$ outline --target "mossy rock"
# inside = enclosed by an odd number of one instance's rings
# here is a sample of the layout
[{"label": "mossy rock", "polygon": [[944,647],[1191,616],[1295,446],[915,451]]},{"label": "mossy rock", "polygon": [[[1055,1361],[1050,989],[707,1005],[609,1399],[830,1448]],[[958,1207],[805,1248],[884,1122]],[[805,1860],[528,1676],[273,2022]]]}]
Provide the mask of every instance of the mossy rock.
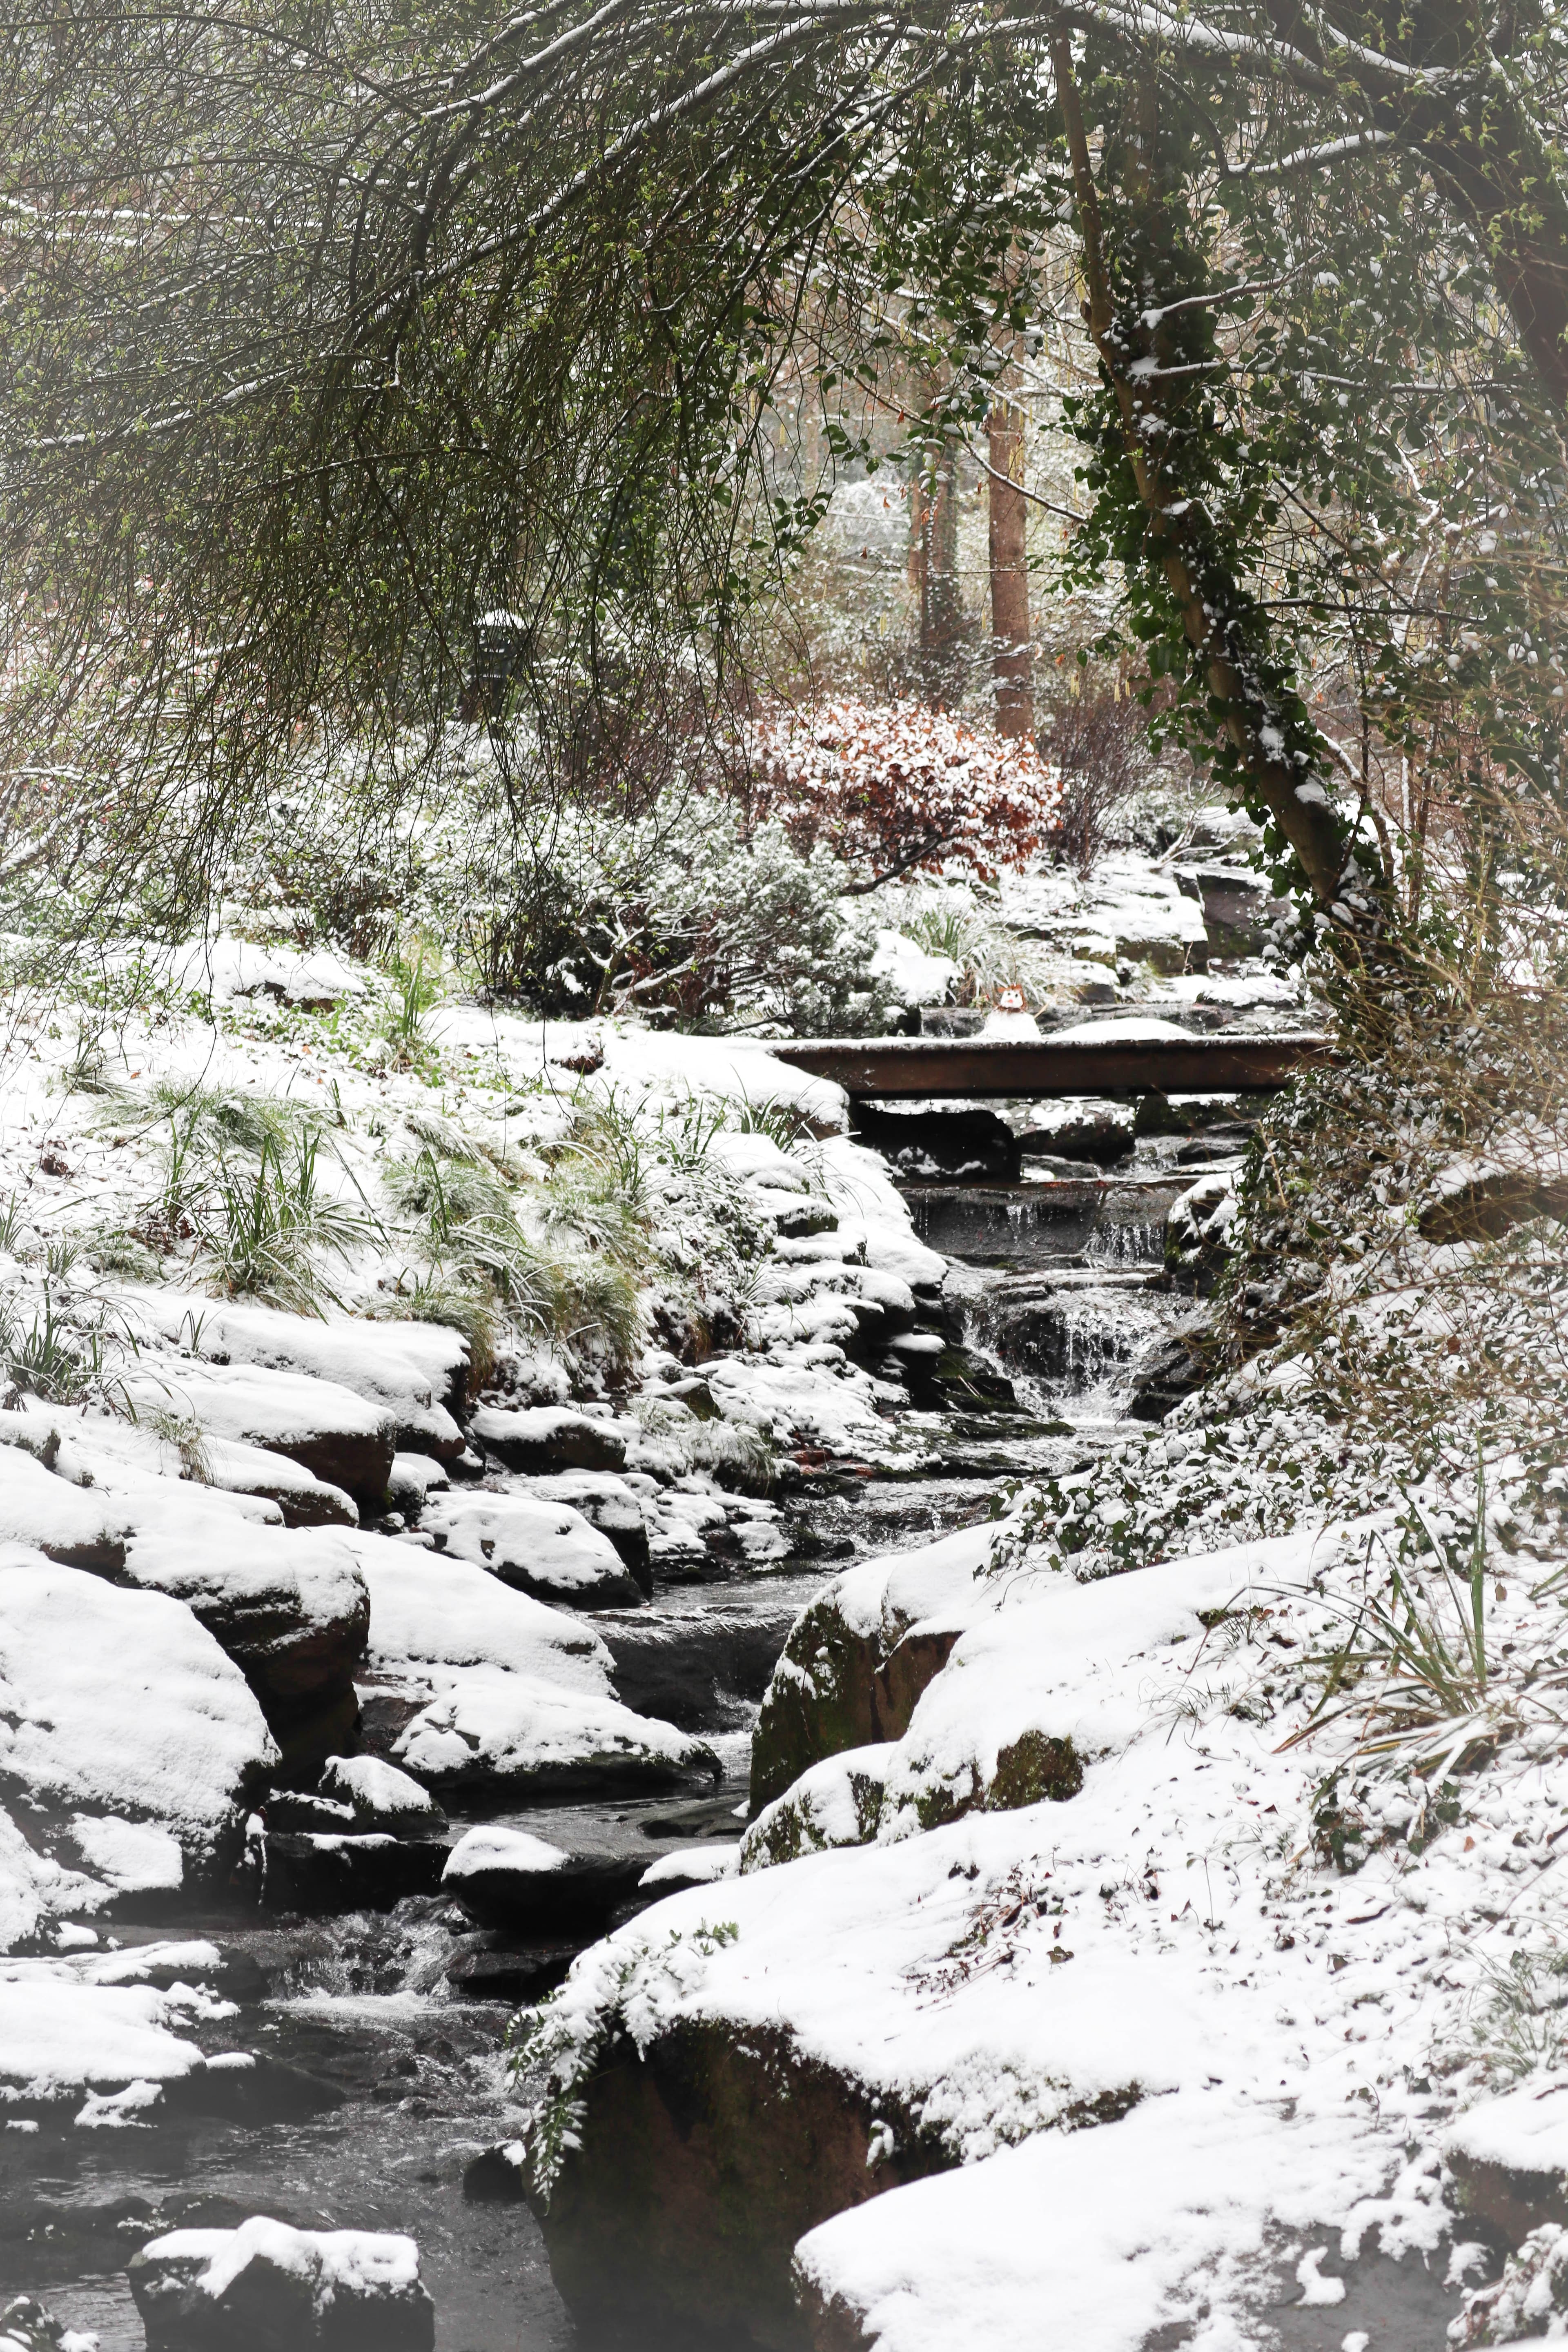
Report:
[{"label": "mossy rock", "polygon": [[1078,1794],[1083,1783],[1083,1767],[1070,1739],[1031,1729],[998,1751],[996,1768],[984,1796],[984,1810],[991,1811],[1017,1810],[1043,1801],[1063,1801]]},{"label": "mossy rock", "polygon": [[541,2218],[555,2284],[586,2338],[596,2345],[635,2347],[757,2345],[771,2352],[808,2352],[811,2338],[791,2287],[792,2250],[807,2230],[880,2192],[952,2166],[953,2157],[890,2101],[838,2070],[802,2055],[782,2029],[740,2029],[721,2021],[684,2022],[650,2043],[641,2056],[626,2038],[607,2048],[586,2084],[574,2139]]},{"label": "mossy rock", "polygon": [[945,1664],[959,1636],[956,1629],[903,1632],[900,1624],[865,1635],[848,1628],[831,1592],[810,1605],[795,1625],[763,1699],[752,1745],[750,1801],[753,1818],[816,1764],[846,1750],[898,1740],[907,1730],[920,1696]]},{"label": "mossy rock", "polygon": [[810,1605],[795,1622],[763,1701],[752,1745],[749,1801],[753,1816],[784,1793],[814,1764],[847,1749],[875,1744],[874,1682],[884,1654],[878,1635],[855,1633],[845,1622],[831,1592]]}]

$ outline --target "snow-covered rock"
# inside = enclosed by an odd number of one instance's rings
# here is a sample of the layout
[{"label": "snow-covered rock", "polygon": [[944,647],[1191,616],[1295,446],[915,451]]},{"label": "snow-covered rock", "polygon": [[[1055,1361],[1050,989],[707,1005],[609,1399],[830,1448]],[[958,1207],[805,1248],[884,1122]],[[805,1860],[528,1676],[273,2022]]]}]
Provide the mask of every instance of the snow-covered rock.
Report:
[{"label": "snow-covered rock", "polygon": [[716,1769],[710,1748],[669,1726],[632,1713],[612,1696],[610,1652],[587,1626],[501,1584],[485,1570],[386,1538],[349,1537],[371,1594],[371,1628],[364,1685],[367,1742],[428,1785],[439,1788],[578,1789],[637,1781],[662,1784]]},{"label": "snow-covered rock", "polygon": [[397,1423],[394,1413],[338,1383],[295,1371],[241,1365],[228,1367],[174,1358],[150,1360],[144,1356],[121,1378],[125,1398],[140,1415],[172,1414],[205,1434],[286,1454],[328,1484],[342,1487],[362,1503],[377,1508],[384,1496],[396,1445]]},{"label": "snow-covered rock", "polygon": [[[1324,1759],[1280,1743],[1310,1705],[1289,1661],[1323,1622],[1325,1575],[1353,1588],[1369,1526],[1248,1544],[1081,1586],[1059,1573],[977,1574],[953,1549],[849,1572],[842,1623],[878,1628],[901,1580],[910,1633],[961,1619],[947,1661],[924,1685],[902,1737],[815,1768],[784,1798],[822,1832],[771,1867],[748,1832],[741,1874],[675,1895],[583,1957],[536,2028],[531,2053],[549,2084],[529,2140],[557,2284],[585,2322],[636,2309],[654,2321],[892,2352],[1036,2343],[1043,2309],[1095,2352],[1137,2352],[1154,2329],[1205,2318],[1234,2342],[1265,2251],[1282,2235],[1339,2231],[1347,2254],[1373,2235],[1387,2252],[1434,2245],[1445,2230],[1438,2148],[1411,2156],[1430,2109],[1431,2015],[1414,1996],[1456,1966],[1448,1904],[1469,1905],[1483,1856],[1397,1835],[1415,1812],[1398,1783],[1390,1788],[1387,1841],[1351,1879],[1310,1861]],[[1071,1750],[1079,1777],[1042,1798],[1006,1761],[1035,1741]],[[1486,1799],[1499,1882],[1525,1892],[1508,1807]],[[1568,1788],[1552,1726],[1521,1774]],[[1482,2115],[1469,2133],[1477,2147],[1514,2143]],[[1508,1623],[1530,1626],[1528,1596]]]},{"label": "snow-covered rock", "polygon": [[435,2308],[422,2283],[417,2246],[407,2235],[348,2231],[303,2231],[259,2215],[231,2230],[184,2230],[154,2239],[131,2259],[130,2285],[152,2342],[170,2352],[285,2352],[285,2347],[331,2347],[333,2352],[430,2352],[435,2341]]},{"label": "snow-covered rock", "polygon": [[626,1467],[626,1438],[610,1424],[565,1407],[538,1406],[517,1410],[484,1405],[471,1416],[470,1433],[476,1443],[493,1453],[510,1468],[524,1473],[552,1473],[575,1469],[617,1472]]},{"label": "snow-covered rock", "polygon": [[[287,1758],[322,1757],[352,1733],[357,1714],[353,1683],[364,1652],[369,1618],[369,1597],[353,1556],[340,1537],[327,1530],[285,1529],[250,1525],[218,1507],[159,1511],[155,1496],[142,1501],[125,1556],[124,1577],[141,1589],[166,1593],[184,1602],[244,1674]],[[168,1500],[184,1500],[186,1490],[175,1489]]]},{"label": "snow-covered rock", "polygon": [[602,1929],[617,1906],[637,1899],[644,1867],[641,1857],[598,1853],[574,1855],[527,1832],[499,1825],[485,1825],[469,1832],[450,1852],[442,1882],[444,1891],[455,1897],[478,1921],[533,1936],[552,1937]]},{"label": "snow-covered rock", "polygon": [[370,1755],[329,1757],[319,1785],[327,1800],[349,1806],[360,1828],[407,1837],[435,1834],[445,1825],[445,1817],[422,1784],[384,1759]]},{"label": "snow-covered rock", "polygon": [[532,1492],[525,1495],[458,1495],[435,1498],[426,1507],[421,1524],[449,1557],[487,1568],[501,1583],[544,1601],[585,1609],[636,1605],[644,1598],[612,1541],[569,1504],[536,1498]]},{"label": "snow-covered rock", "polygon": [[49,1917],[102,1906],[121,1893],[174,1888],[209,1871],[237,1847],[247,1807],[279,1753],[256,1699],[241,1674],[184,1602],[159,1591],[121,1590],[91,1573],[52,1564],[37,1552],[0,1548],[0,1950],[37,1933]]},{"label": "snow-covered rock", "polygon": [[129,1320],[206,1363],[299,1373],[343,1388],[394,1417],[398,1445],[445,1458],[461,1452],[465,1440],[451,1409],[461,1404],[468,1370],[468,1342],[451,1328],[416,1321],[374,1322],[337,1315],[323,1320],[249,1304],[215,1301],[194,1294],[140,1286],[115,1294]]}]

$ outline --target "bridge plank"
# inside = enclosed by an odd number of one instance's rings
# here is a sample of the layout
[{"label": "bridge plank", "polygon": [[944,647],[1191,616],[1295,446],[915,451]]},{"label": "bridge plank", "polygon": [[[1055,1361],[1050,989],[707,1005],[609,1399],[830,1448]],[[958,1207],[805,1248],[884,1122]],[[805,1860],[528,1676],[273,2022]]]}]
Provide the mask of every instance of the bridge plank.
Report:
[{"label": "bridge plank", "polygon": [[770,1044],[768,1050],[791,1066],[838,1083],[854,1097],[1043,1097],[1074,1096],[1117,1097],[1153,1092],[1192,1094],[1278,1089],[1300,1069],[1330,1058],[1330,1042],[1321,1035],[1300,1034],[1229,1037],[1222,1033],[1179,1041],[1040,1037],[1037,1041],[923,1038],[814,1039]]}]

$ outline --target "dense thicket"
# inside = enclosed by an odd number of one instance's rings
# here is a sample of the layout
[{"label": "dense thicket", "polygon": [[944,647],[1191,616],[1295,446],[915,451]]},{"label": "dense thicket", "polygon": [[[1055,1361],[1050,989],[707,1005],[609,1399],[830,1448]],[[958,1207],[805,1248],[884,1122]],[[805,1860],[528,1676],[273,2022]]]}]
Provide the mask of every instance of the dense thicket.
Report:
[{"label": "dense thicket", "polygon": [[[761,0],[743,7],[556,0],[503,21],[476,6],[275,1],[218,17],[98,1],[12,21],[0,61],[7,302],[0,341],[0,583],[8,625],[5,802],[13,857],[89,824],[137,856],[157,837],[175,862],[170,917],[200,898],[215,836],[281,757],[343,739],[371,773],[382,745],[432,740],[448,715],[508,716],[518,790],[644,793],[664,780],[728,693],[756,604],[824,509],[833,465],[866,453],[868,404],[905,408],[913,441],[975,423],[1014,355],[1045,350],[1065,283],[1100,381],[1068,401],[1089,505],[1068,568],[1125,567],[1128,630],[1177,689],[1164,717],[1268,824],[1279,863],[1353,924],[1418,875],[1333,789],[1382,817],[1373,763],[1415,760],[1418,787],[1508,812],[1557,793],[1562,687],[1553,649],[1568,385],[1568,184],[1562,153],[1568,37],[1548,7],[1222,5],[1197,17],[1151,5],[879,9],[860,0]],[[810,473],[790,428],[803,379],[825,411],[828,474]],[[1307,674],[1336,680],[1347,727],[1328,732]]]}]

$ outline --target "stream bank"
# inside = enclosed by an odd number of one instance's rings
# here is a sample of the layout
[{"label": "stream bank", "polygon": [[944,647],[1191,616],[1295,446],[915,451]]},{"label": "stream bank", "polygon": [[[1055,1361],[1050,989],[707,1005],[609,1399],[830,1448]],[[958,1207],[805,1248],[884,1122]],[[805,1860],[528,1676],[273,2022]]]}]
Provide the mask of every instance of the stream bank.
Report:
[{"label": "stream bank", "polygon": [[[104,2352],[140,2352],[144,2339],[123,2275],[130,2252],[169,2227],[227,2227],[259,2210],[300,2227],[405,2231],[418,2242],[442,2352],[563,2352],[575,2340],[527,2209],[463,2192],[472,2161],[522,2123],[506,2081],[504,2036],[510,2008],[557,1983],[587,1935],[531,1941],[466,1919],[441,1894],[419,1894],[391,1908],[306,1918],[221,1901],[181,1907],[176,1917],[119,1917],[80,1951],[82,1970],[143,1951],[156,1982],[174,1974],[235,2002],[237,2012],[196,2027],[203,2046],[255,2049],[281,2069],[278,2113],[242,2120],[161,2114],[93,2130],[6,2130],[0,2141],[0,2273],[11,2291],[33,2290],[69,2326],[99,2334]],[[522,1830],[578,1855],[622,1864],[737,1839],[745,1822],[751,1724],[792,1622],[838,1565],[925,1542],[986,1515],[1000,1479],[1067,1470],[1116,1433],[1137,1354],[1179,1309],[1159,1284],[1165,1206],[1182,1185],[1159,1171],[1011,1188],[910,1187],[916,1227],[950,1262],[944,1300],[954,1395],[931,1407],[910,1401],[898,1419],[914,1444],[909,1466],[806,1456],[778,1504],[780,1564],[762,1573],[715,1554],[675,1579],[654,1573],[650,1605],[584,1615],[608,1643],[622,1700],[706,1739],[721,1766],[716,1786],[516,1804],[444,1798],[454,1839],[477,1822]],[[527,1481],[493,1467],[485,1486],[500,1496],[526,1491]]]}]

